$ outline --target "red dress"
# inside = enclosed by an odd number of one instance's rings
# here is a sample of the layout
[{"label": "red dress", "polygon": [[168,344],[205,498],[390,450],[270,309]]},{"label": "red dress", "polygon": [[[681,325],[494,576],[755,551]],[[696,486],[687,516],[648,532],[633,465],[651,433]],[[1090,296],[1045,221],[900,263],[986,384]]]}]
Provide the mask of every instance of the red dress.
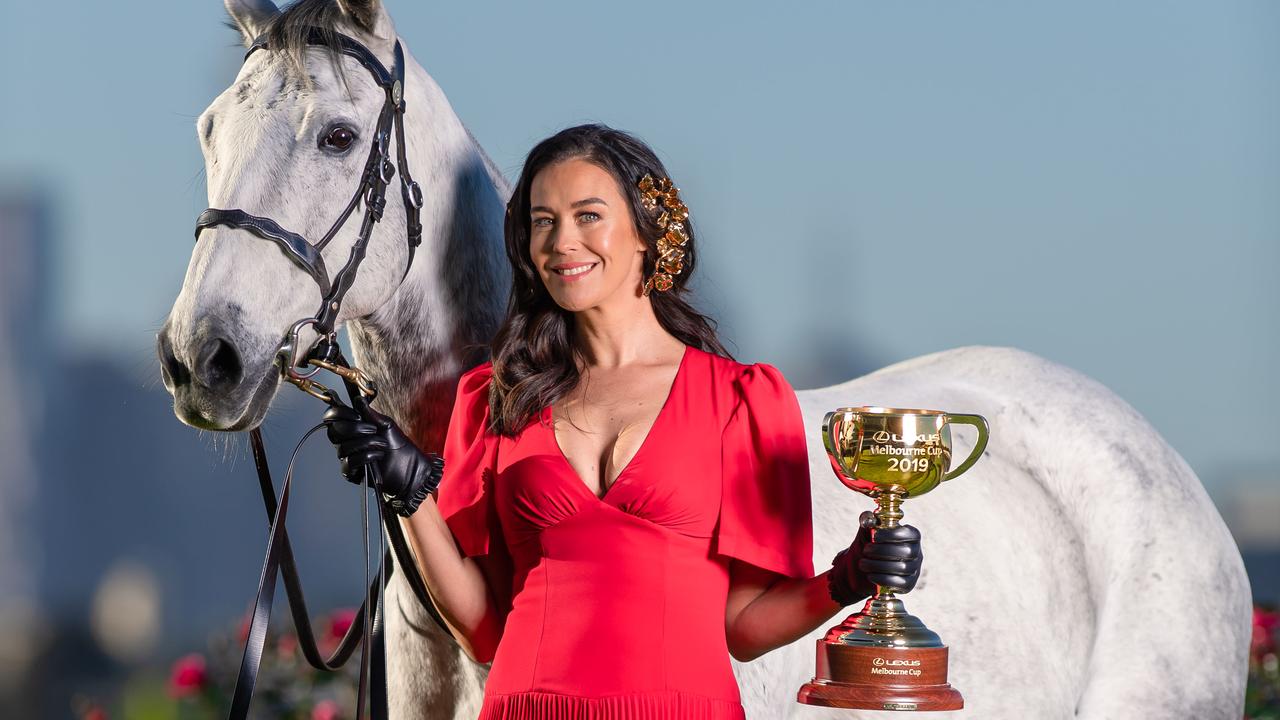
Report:
[{"label": "red dress", "polygon": [[578,476],[558,446],[547,407],[512,439],[486,432],[490,362],[462,374],[444,448],[445,470],[436,502],[465,556],[502,553],[514,570],[507,596],[513,598],[487,681],[480,720],[740,720],[744,715],[726,644],[725,616],[730,556],[793,578],[813,577],[810,490],[805,434],[795,393],[777,369],[767,364],[745,365],[687,346],[668,396],[644,442],[602,497],[597,497]]}]

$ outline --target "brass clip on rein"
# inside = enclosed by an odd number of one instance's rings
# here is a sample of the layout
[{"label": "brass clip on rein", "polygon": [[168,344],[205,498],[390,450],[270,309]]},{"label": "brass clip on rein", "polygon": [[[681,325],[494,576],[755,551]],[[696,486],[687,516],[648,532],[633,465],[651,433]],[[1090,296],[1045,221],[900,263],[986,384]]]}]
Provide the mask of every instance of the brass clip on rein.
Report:
[{"label": "brass clip on rein", "polygon": [[[301,328],[307,324],[316,325],[316,318],[304,318],[292,326],[277,352],[276,363],[280,367],[283,379],[310,395],[331,405],[341,402],[338,396],[333,390],[312,379],[322,368],[337,375],[355,386],[364,402],[371,403],[378,393],[375,382],[361,369],[336,363],[318,356],[315,350],[323,341],[331,348],[337,348],[336,333],[330,333],[318,341],[307,353],[300,365],[297,358],[298,338]],[[299,370],[308,366],[313,366],[308,371]],[[323,353],[330,356],[334,353]]]}]

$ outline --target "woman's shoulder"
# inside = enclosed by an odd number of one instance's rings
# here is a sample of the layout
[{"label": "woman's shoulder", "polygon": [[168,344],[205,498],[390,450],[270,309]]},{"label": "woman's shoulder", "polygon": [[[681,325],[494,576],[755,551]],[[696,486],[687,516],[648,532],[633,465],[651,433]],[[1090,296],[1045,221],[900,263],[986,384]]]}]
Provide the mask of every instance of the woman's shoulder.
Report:
[{"label": "woman's shoulder", "polygon": [[459,377],[459,385],[464,384],[473,385],[478,383],[487,384],[491,378],[493,373],[493,364],[491,360],[487,360],[466,371]]},{"label": "woman's shoulder", "polygon": [[742,362],[707,351],[694,349],[702,356],[705,375],[700,382],[692,383],[703,398],[710,401],[706,406],[719,418],[721,427],[731,418],[739,416],[743,413],[770,412],[770,408],[783,407],[796,402],[793,388],[776,366],[767,362]]},{"label": "woman's shoulder", "polygon": [[492,361],[486,361],[460,374],[457,384],[454,411],[454,415],[463,414],[470,416],[478,421],[478,417],[488,406],[489,387],[493,372]]},{"label": "woman's shoulder", "polygon": [[773,364],[766,362],[742,362],[710,352],[694,349],[706,356],[708,365],[718,385],[737,395],[748,394],[762,390],[786,388],[790,392],[791,386],[781,371]]}]

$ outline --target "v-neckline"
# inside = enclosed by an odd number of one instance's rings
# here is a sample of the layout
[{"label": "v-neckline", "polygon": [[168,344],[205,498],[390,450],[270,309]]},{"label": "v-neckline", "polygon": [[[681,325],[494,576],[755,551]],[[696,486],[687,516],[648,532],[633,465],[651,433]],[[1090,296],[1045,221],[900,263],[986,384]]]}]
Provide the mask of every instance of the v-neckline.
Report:
[{"label": "v-neckline", "polygon": [[602,494],[593,493],[587,484],[578,473],[561,447],[554,427],[554,413],[550,405],[545,409],[552,421],[547,429],[550,434],[550,439],[560,458],[578,485],[591,497],[598,501],[603,502],[617,485],[622,481],[627,472],[645,448],[658,425],[662,420],[681,380],[685,366],[692,351],[692,346],[686,344],[685,349],[663,403],[639,446]]}]

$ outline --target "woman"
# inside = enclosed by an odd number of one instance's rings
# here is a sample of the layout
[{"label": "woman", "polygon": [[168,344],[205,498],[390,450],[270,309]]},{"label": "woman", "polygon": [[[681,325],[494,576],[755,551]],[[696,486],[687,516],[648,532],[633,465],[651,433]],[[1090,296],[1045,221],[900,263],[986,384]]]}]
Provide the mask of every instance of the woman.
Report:
[{"label": "woman", "polygon": [[802,637],[881,584],[908,591],[918,576],[921,550],[913,527],[859,535],[822,575],[813,574],[808,459],[800,411],[793,390],[775,367],[739,364],[724,351],[710,322],[683,299],[696,256],[687,210],[653,151],[630,135],[599,125],[563,130],[532,149],[508,206],[505,235],[514,278],[507,319],[490,346],[492,359],[462,374],[443,452],[443,477],[435,472],[439,458],[418,451],[388,419],[370,423],[341,412],[328,417],[348,477],[358,480],[364,463],[378,463],[386,491],[409,510],[439,486],[408,521],[415,553],[437,607],[466,653],[479,662],[492,662],[481,718],[743,718],[729,656],[746,661]]}]

